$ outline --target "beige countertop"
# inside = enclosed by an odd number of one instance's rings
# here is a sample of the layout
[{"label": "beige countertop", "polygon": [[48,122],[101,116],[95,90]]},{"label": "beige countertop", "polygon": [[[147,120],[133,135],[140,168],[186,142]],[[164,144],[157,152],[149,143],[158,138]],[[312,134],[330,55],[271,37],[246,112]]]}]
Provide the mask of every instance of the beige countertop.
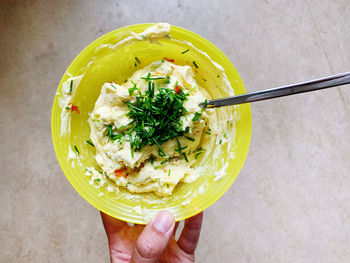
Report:
[{"label": "beige countertop", "polygon": [[[50,125],[51,106],[59,80],[72,59],[88,44],[105,33],[122,26],[138,23],[163,21],[189,29],[207,38],[221,49],[236,67],[249,91],[253,91],[306,80],[350,70],[350,1],[343,0],[272,1],[268,0],[228,1],[90,1],[19,1],[1,0],[0,5],[0,156],[1,177],[0,190],[0,257],[2,262],[107,262],[109,258],[105,234],[97,211],[76,193],[64,176],[56,159],[51,140]],[[204,225],[197,253],[197,262],[345,262],[350,262],[350,85],[339,88],[252,104],[253,127],[251,145],[247,160],[236,182],[221,199],[205,211]]]}]

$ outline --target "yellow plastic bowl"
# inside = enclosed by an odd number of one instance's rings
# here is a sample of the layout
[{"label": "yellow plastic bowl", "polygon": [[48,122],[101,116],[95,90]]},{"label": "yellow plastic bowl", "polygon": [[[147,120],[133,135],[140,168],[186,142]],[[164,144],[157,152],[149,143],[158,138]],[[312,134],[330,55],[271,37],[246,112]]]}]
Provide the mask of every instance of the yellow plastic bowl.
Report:
[{"label": "yellow plastic bowl", "polygon": [[[160,44],[151,44],[147,41],[139,41],[115,50],[103,45],[108,44],[112,45],[129,35],[131,31],[139,33],[154,24],[138,24],[121,28],[103,35],[85,48],[72,62],[63,76],[59,85],[58,91],[70,75],[75,76],[84,75],[77,89],[74,102],[80,109],[81,114],[72,114],[70,135],[60,137],[61,109],[58,104],[59,91],[56,96],[53,103],[51,121],[52,137],[56,155],[64,173],[69,181],[79,194],[95,207],[105,213],[122,220],[134,223],[144,224],[158,211],[166,209],[174,215],[177,221],[193,216],[207,208],[222,196],[233,183],[242,167],[248,152],[251,135],[251,117],[250,106],[247,104],[236,106],[232,109],[237,117],[234,126],[235,138],[232,153],[222,152],[222,158],[228,161],[226,174],[222,179],[215,181],[213,173],[201,177],[191,184],[179,184],[175,189],[172,197],[167,199],[158,199],[149,195],[136,194],[133,198],[126,198],[126,190],[121,189],[119,194],[109,192],[104,188],[96,188],[89,184],[90,179],[85,173],[84,168],[77,165],[73,167],[67,159],[69,146],[77,145],[80,152],[80,159],[83,167],[97,166],[94,157],[94,148],[85,142],[89,139],[90,129],[87,121],[98,97],[103,83],[111,81],[122,83],[132,75],[135,71],[152,62],[166,57],[175,59],[176,64],[193,66],[192,61],[195,60],[199,65],[197,77],[197,82],[204,87],[214,96],[228,95],[220,90],[220,78],[217,78],[218,70],[203,53],[192,50],[190,46],[182,41],[187,41],[191,43],[197,48],[208,54],[211,59],[223,67],[236,95],[246,92],[244,85],[238,73],[227,57],[212,43],[200,36],[188,30],[172,25],[170,33],[172,40],[167,39],[160,41]],[[140,67],[135,67],[135,55],[142,61]],[[192,199],[189,203],[182,204],[190,195]],[[192,51],[185,54],[180,53],[188,48]],[[146,210],[148,216],[143,215]],[[229,159],[229,155],[235,157]]]}]

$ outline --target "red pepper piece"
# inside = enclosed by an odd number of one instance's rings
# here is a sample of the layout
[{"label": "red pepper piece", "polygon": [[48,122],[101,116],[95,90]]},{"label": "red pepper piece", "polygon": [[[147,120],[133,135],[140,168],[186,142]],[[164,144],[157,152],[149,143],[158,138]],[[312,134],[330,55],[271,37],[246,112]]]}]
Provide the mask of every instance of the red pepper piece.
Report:
[{"label": "red pepper piece", "polygon": [[78,113],[79,114],[80,114],[80,110],[79,110],[78,106],[73,105],[75,104],[69,103],[70,108],[71,112],[75,112],[74,111]]},{"label": "red pepper piece", "polygon": [[174,59],[170,59],[165,57],[163,59],[169,62],[175,62],[175,60]]},{"label": "red pepper piece", "polygon": [[181,87],[178,85],[174,88],[175,90],[176,95],[177,94],[181,91]]},{"label": "red pepper piece", "polygon": [[127,178],[127,174],[125,172],[126,169],[124,168],[120,168],[122,169],[118,169],[114,171],[116,177],[124,177],[125,179]]}]

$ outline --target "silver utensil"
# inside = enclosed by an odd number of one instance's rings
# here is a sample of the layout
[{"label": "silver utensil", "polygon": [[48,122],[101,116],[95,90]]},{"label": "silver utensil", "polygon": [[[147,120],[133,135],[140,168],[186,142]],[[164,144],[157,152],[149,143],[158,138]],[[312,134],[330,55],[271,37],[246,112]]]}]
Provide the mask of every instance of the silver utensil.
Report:
[{"label": "silver utensil", "polygon": [[343,73],[309,81],[284,86],[265,90],[248,93],[235,96],[217,99],[207,101],[206,107],[211,108],[232,105],[247,103],[264,100],[286,96],[307,92],[329,88],[347,84],[350,84],[350,72]]}]

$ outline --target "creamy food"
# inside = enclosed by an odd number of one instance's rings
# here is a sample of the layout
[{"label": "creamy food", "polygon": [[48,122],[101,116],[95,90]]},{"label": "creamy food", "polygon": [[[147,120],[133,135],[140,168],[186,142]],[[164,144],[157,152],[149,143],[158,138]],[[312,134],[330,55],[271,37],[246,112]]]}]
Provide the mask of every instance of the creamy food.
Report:
[{"label": "creamy food", "polygon": [[[207,110],[202,113],[197,123],[189,123],[193,118],[180,117],[182,122],[181,128],[185,128],[185,123],[193,125],[186,136],[195,140],[188,140],[183,136],[179,136],[180,148],[187,147],[184,151],[189,162],[187,162],[182,152],[176,151],[179,147],[176,140],[171,140],[161,145],[166,156],[158,156],[159,148],[155,145],[146,145],[139,151],[134,151],[132,157],[128,135],[124,135],[120,145],[118,138],[111,139],[107,134],[110,130],[113,137],[120,131],[120,126],[127,124],[127,118],[112,117],[112,113],[116,113],[117,104],[123,106],[117,114],[126,113],[129,109],[123,102],[132,102],[132,96],[137,95],[137,90],[131,97],[128,90],[134,86],[131,80],[140,84],[146,84],[145,80],[137,79],[136,74],[146,74],[147,67],[136,73],[124,84],[110,83],[104,84],[98,101],[93,112],[90,113],[91,140],[96,148],[89,148],[87,152],[82,145],[74,139],[69,147],[68,160],[74,168],[75,164],[84,168],[92,186],[99,188],[103,188],[108,192],[116,193],[115,198],[128,200],[133,199],[149,203],[154,201],[136,193],[153,192],[164,198],[155,198],[157,204],[170,199],[180,198],[185,200],[182,205],[188,205],[195,196],[204,193],[209,184],[207,180],[217,181],[224,177],[227,172],[227,158],[222,158],[223,152],[227,152],[229,160],[235,157],[233,152],[235,136],[235,121],[241,118],[240,113],[226,107],[217,109],[213,112]],[[183,92],[190,92],[192,97],[183,103],[189,114],[201,113],[201,108],[196,106],[206,98],[228,96],[234,95],[231,85],[227,78],[224,68],[212,60],[210,56],[186,40],[171,38],[170,34],[170,25],[166,23],[159,23],[139,33],[130,31],[120,36],[118,40],[112,44],[99,45],[95,50],[95,54],[82,70],[80,74],[98,65],[98,58],[124,48],[130,47],[138,42],[145,41],[162,45],[161,39],[186,45],[181,55],[189,57],[188,64],[192,66],[196,77],[194,79],[192,69],[174,65],[166,61],[158,61],[149,66],[149,71],[154,75],[160,73],[159,68],[163,66],[164,74],[169,66],[177,69],[171,79],[171,84],[176,84],[176,78],[187,78],[189,85],[183,79],[181,88]],[[75,98],[78,86],[84,75],[73,76],[67,71],[68,79],[62,84],[61,89],[58,93],[61,111],[61,136],[69,136],[71,116],[79,118],[87,112],[78,115],[82,96]],[[188,183],[193,181],[200,176],[205,180],[200,187],[189,191],[184,195],[171,195],[175,186],[181,182]],[[215,72],[215,77],[205,76],[200,63],[198,71],[192,63],[191,52],[199,54],[208,59],[206,63],[213,65],[210,72]],[[87,157],[96,151],[95,158],[99,164],[94,167],[83,166]],[[202,86],[192,90],[188,87],[196,85],[195,79],[201,83],[203,76],[209,81],[201,84],[211,91],[211,97]],[[104,119],[94,114],[100,111],[104,116],[103,103],[113,111],[105,114]],[[143,216],[152,214],[143,208]],[[168,83],[162,87],[175,88]],[[166,79],[153,81],[162,83]],[[191,108],[191,100],[196,107]],[[125,187],[130,191],[122,191]],[[142,55],[138,55],[142,62]],[[215,89],[216,84],[221,87]],[[118,86],[118,91],[113,89]],[[145,92],[145,87],[140,89]],[[198,133],[195,137],[195,129]]]},{"label": "creamy food", "polygon": [[[95,158],[106,176],[120,186],[126,187],[129,191],[138,193],[153,192],[160,196],[166,196],[171,194],[175,186],[180,182],[191,182],[196,178],[195,174],[199,173],[193,165],[196,161],[197,157],[205,151],[201,144],[202,136],[209,126],[209,110],[204,111],[200,104],[206,100],[207,95],[204,89],[197,85],[191,66],[179,66],[165,60],[155,62],[145,68],[138,71],[125,83],[121,85],[114,83],[105,83],[102,88],[101,93],[90,116],[89,122],[91,129],[90,137],[96,149],[96,154]],[[158,107],[157,99],[164,99],[164,103],[172,103],[172,100],[178,100],[174,105],[181,102],[184,109],[177,115],[178,123],[175,129],[179,130],[180,136],[174,136],[162,144],[158,143],[164,138],[151,136],[146,137],[154,140],[146,144],[138,150],[135,141],[143,137],[143,133],[156,133],[155,129],[160,126],[148,123],[149,119],[142,120],[143,129],[139,137],[131,124],[134,119],[130,115],[130,111],[134,110],[136,115],[140,110],[140,98],[146,100],[147,96],[151,96],[152,107]],[[163,130],[169,128],[169,133],[172,132],[169,125],[175,121],[171,116],[163,115]],[[172,114],[171,108],[167,108],[167,114]],[[153,89],[154,95],[148,94]],[[148,113],[152,115],[152,110]],[[163,137],[168,133],[163,133]]]}]

